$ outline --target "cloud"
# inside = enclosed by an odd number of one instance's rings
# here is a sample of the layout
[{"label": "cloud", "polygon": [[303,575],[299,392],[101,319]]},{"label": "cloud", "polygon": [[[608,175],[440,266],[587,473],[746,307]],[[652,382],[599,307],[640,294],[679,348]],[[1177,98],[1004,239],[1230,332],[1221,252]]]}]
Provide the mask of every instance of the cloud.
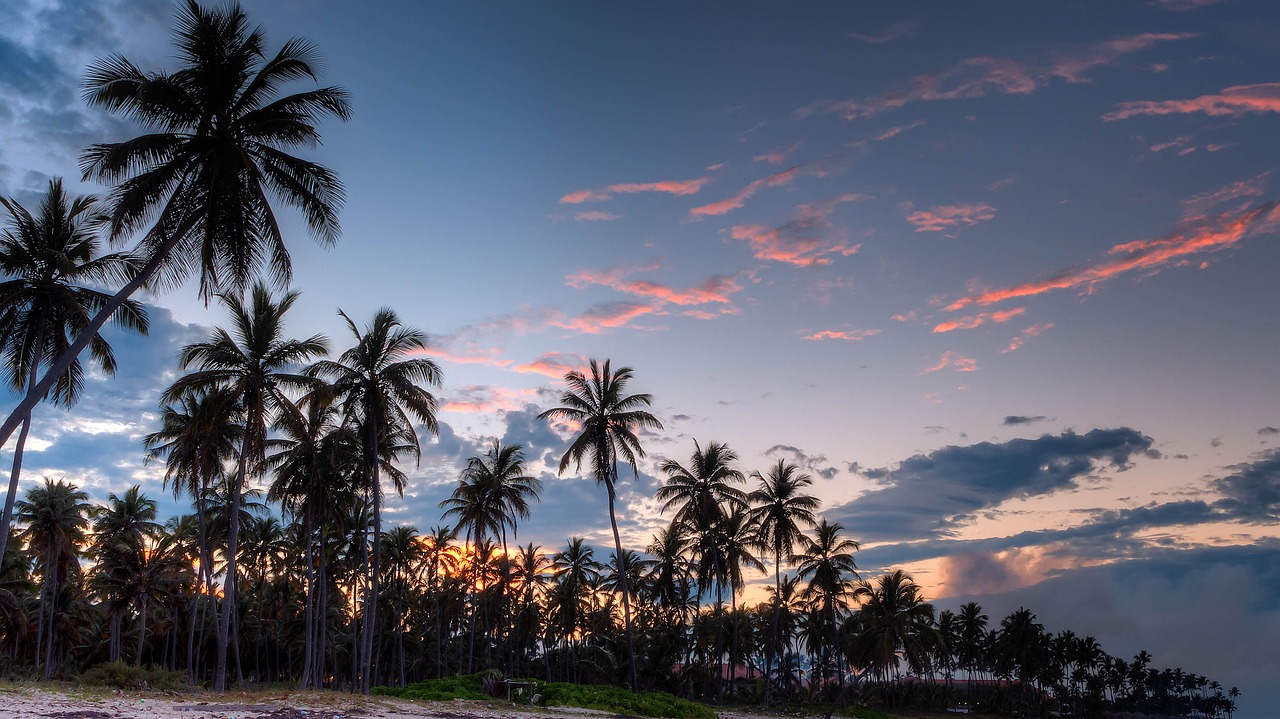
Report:
[{"label": "cloud", "polygon": [[1266,190],[1268,177],[1272,172],[1268,171],[1253,177],[1231,183],[1215,191],[1199,194],[1180,202],[1184,218],[1188,219],[1205,215],[1211,209],[1229,201],[1244,198],[1254,198],[1263,196]]},{"label": "cloud", "polygon": [[981,222],[994,219],[996,212],[995,208],[985,203],[956,203],[958,204],[936,206],[926,210],[914,211],[906,216],[906,220],[915,227],[915,232],[937,232],[960,226],[971,226]]},{"label": "cloud", "polygon": [[1148,4],[1159,9],[1172,12],[1186,12],[1226,2],[1226,0],[1148,0]]},{"label": "cloud", "polygon": [[690,212],[692,219],[701,219],[711,216],[721,216],[744,206],[746,201],[763,189],[790,185],[803,176],[827,177],[843,169],[843,159],[837,154],[832,154],[793,166],[750,182],[734,195],[723,200],[693,208]]},{"label": "cloud", "polygon": [[600,211],[585,211],[581,212],[575,212],[574,217],[575,221],[584,222],[593,222],[612,221],[622,218],[619,214]]},{"label": "cloud", "polygon": [[1199,113],[1217,117],[1225,116],[1236,117],[1251,113],[1280,112],[1280,83],[1263,83],[1259,84],[1234,86],[1223,89],[1219,94],[1204,95],[1184,100],[1152,101],[1132,101],[1118,104],[1115,110],[1102,116],[1103,120],[1108,122],[1146,115],[1194,114]]},{"label": "cloud", "polygon": [[1012,339],[1007,347],[1001,350],[1002,353],[1007,353],[1015,351],[1021,348],[1025,343],[1026,339],[1039,336],[1054,326],[1053,323],[1040,323],[1025,329],[1017,336]]},{"label": "cloud", "polygon": [[825,454],[810,454],[792,445],[776,444],[765,450],[763,454],[768,457],[781,457],[789,459],[804,470],[822,479],[830,479],[839,473],[839,469],[831,464]]},{"label": "cloud", "polygon": [[1010,415],[1004,417],[1002,424],[1006,426],[1014,426],[1046,421],[1048,417],[1042,416],[1028,416]]},{"label": "cloud", "polygon": [[781,165],[802,146],[803,141],[798,141],[788,145],[777,147],[753,158],[757,162],[764,162],[775,165]]},{"label": "cloud", "polygon": [[1136,271],[1154,273],[1165,267],[1186,262],[1191,255],[1225,249],[1252,235],[1275,231],[1277,221],[1277,202],[1269,202],[1243,212],[1220,215],[1189,222],[1163,238],[1130,242],[1114,246],[1107,253],[1115,258],[1078,268],[1072,268],[1045,279],[1007,287],[982,291],[960,298],[946,307],[946,311],[955,311],[973,305],[985,306],[1011,299],[1035,296],[1056,290],[1075,289],[1091,292],[1100,284],[1117,276]]},{"label": "cloud", "polygon": [[1257,429],[1257,434],[1260,436],[1264,436],[1275,435],[1280,434],[1280,428],[1269,426]]},{"label": "cloud", "polygon": [[822,101],[800,109],[796,115],[803,117],[819,112],[835,113],[847,120],[871,117],[916,102],[981,98],[990,95],[1018,95],[1031,93],[1057,79],[1072,84],[1089,82],[1088,73],[1097,68],[1116,64],[1122,57],[1151,47],[1158,43],[1195,37],[1187,33],[1144,33],[1112,40],[1061,48],[1038,60],[1017,60],[984,56],[965,59],[938,73],[916,75],[907,85],[865,98],[837,101]]},{"label": "cloud", "polygon": [[880,334],[881,330],[875,329],[865,329],[863,330],[825,330],[812,333],[803,337],[803,339],[811,341],[835,340],[860,341],[868,337]]},{"label": "cloud", "polygon": [[677,196],[686,196],[696,194],[711,180],[706,176],[687,180],[670,180],[647,183],[621,183],[610,185],[604,188],[575,190],[562,196],[559,201],[562,204],[580,204],[586,202],[606,201],[618,194],[629,194],[649,192],[665,193]]},{"label": "cloud", "polygon": [[755,259],[779,262],[804,267],[833,264],[833,256],[850,256],[858,251],[860,244],[851,244],[847,237],[831,237],[833,226],[828,218],[840,203],[864,201],[871,198],[857,193],[847,193],[832,198],[798,207],[794,218],[780,226],[771,228],[761,225],[735,225],[729,231],[730,238],[747,242]]},{"label": "cloud", "polygon": [[441,411],[487,414],[521,407],[537,393],[534,389],[512,389],[491,385],[470,385],[461,387],[448,389],[442,396]]},{"label": "cloud", "polygon": [[914,21],[900,21],[890,25],[878,34],[867,34],[851,32],[847,33],[848,37],[867,44],[876,45],[888,43],[900,39],[914,37],[919,29],[919,23]]},{"label": "cloud", "polygon": [[1014,308],[1009,310],[991,312],[968,316],[940,323],[934,327],[933,333],[944,333],[959,329],[972,329],[987,323],[1004,323],[1024,313],[1026,308]]},{"label": "cloud", "polygon": [[550,326],[585,334],[598,334],[606,330],[627,326],[634,320],[656,312],[653,305],[623,301],[603,303],[594,305],[578,315],[570,317],[559,315],[547,320]]},{"label": "cloud", "polygon": [[940,371],[947,368],[951,368],[958,372],[973,372],[978,370],[976,360],[967,357],[956,351],[944,351],[939,360],[938,363],[923,370],[920,374],[926,374]]},{"label": "cloud", "polygon": [[542,355],[528,363],[517,365],[512,369],[517,372],[540,374],[555,379],[562,379],[569,371],[584,371],[588,364],[586,357],[576,354],[565,354],[557,352],[550,352]]},{"label": "cloud", "polygon": [[623,293],[654,300],[663,304],[669,303],[681,306],[693,306],[718,303],[731,305],[731,296],[743,289],[733,275],[719,275],[709,278],[696,287],[680,289],[652,281],[625,279],[634,273],[656,269],[656,264],[637,267],[623,266],[601,270],[583,269],[567,276],[565,281],[568,285],[579,289],[594,285],[605,286]]},{"label": "cloud", "polygon": [[1253,522],[1272,523],[1280,521],[1280,450],[1271,450],[1260,455],[1254,461],[1230,466],[1231,474],[1213,481],[1210,486],[1224,497],[1216,502],[1212,506],[1233,516]]}]

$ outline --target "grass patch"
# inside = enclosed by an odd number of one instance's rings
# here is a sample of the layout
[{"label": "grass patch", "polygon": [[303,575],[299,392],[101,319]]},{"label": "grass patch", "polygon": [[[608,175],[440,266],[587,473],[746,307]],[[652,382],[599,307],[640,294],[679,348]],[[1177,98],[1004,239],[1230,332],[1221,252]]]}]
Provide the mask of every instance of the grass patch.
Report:
[{"label": "grass patch", "polygon": [[79,677],[80,684],[95,687],[108,687],[129,690],[172,691],[189,688],[184,673],[154,668],[145,668],[119,661],[97,664]]},{"label": "grass patch", "polygon": [[[565,706],[598,710],[627,715],[676,719],[717,719],[717,714],[709,707],[661,692],[643,692],[638,694],[610,685],[581,685],[570,683],[536,681],[537,704],[541,706]],[[486,672],[418,682],[404,687],[376,687],[371,690],[373,694],[398,698],[434,701],[469,700],[491,700],[495,697],[485,691],[485,679],[494,676]]]}]

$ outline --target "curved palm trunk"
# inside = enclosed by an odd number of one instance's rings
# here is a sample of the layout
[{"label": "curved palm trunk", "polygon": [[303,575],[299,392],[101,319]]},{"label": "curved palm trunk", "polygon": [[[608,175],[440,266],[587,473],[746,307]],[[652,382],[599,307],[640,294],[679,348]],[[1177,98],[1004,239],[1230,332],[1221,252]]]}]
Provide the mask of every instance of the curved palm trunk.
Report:
[{"label": "curved palm trunk", "polygon": [[616,494],[614,486],[616,471],[616,466],[613,470],[613,475],[606,484],[608,494],[610,519],[615,545],[615,559],[623,598],[625,630],[627,639],[629,672],[632,692],[638,692],[638,682],[635,659],[635,648],[632,628],[630,598],[627,577],[624,570],[622,548],[615,510],[615,504]]},{"label": "curved palm trunk", "polygon": [[[12,512],[18,489],[25,445],[31,426],[31,417],[29,412],[22,420],[22,427],[15,447],[13,461],[3,513],[0,517],[0,562],[3,558],[7,547],[11,525]],[[44,327],[42,323],[38,332],[26,386],[31,387],[37,383],[37,373],[41,361],[44,335]]]},{"label": "curved palm trunk", "polygon": [[236,585],[238,540],[242,490],[247,470],[247,457],[250,429],[246,422],[237,471],[231,493],[231,502],[228,533],[228,540],[223,598],[224,605],[217,637],[216,663],[213,687],[214,691],[225,691],[227,687],[227,666],[231,620],[236,608]]}]

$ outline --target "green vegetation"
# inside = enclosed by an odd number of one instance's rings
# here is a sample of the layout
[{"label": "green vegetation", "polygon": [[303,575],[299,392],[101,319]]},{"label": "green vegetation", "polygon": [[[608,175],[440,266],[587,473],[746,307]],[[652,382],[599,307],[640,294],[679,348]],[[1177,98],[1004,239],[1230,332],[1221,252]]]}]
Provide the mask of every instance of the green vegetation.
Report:
[{"label": "green vegetation", "polygon": [[121,661],[113,661],[99,664],[93,667],[80,676],[80,683],[89,686],[134,690],[171,691],[189,687],[184,674],[160,668],[148,667],[141,667]]}]

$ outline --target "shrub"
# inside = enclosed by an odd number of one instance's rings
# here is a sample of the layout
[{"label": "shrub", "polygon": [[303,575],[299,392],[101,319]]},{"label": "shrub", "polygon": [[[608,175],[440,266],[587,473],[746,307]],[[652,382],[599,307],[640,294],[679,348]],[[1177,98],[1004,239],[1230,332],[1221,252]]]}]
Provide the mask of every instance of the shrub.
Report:
[{"label": "shrub", "polygon": [[183,673],[150,667],[146,668],[120,661],[97,664],[82,674],[79,679],[82,684],[93,686],[104,686],[122,689],[168,691],[187,687],[186,677]]}]

